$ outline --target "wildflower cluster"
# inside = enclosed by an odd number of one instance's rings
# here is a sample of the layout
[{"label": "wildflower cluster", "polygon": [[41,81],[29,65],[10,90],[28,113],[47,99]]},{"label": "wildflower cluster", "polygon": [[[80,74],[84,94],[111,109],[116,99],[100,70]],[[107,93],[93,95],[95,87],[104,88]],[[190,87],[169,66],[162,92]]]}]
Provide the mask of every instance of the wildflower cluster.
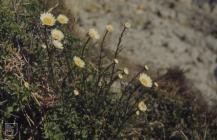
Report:
[{"label": "wildflower cluster", "polygon": [[[41,14],[40,18],[41,22],[42,25],[50,27],[55,26],[56,21],[57,21],[61,24],[67,24],[69,20],[65,15],[60,14],[57,18],[57,20],[52,13],[48,12],[45,13]],[[58,29],[52,29],[51,32],[51,34],[53,46],[57,48],[58,49],[62,49],[64,48],[62,42],[60,42],[64,39],[64,35],[62,31]]]},{"label": "wildflower cluster", "polygon": [[[40,15],[44,8],[38,0],[26,0],[22,1],[12,1],[16,4],[11,6],[12,2],[3,1],[10,5],[5,8],[1,2],[0,17],[1,42],[0,49],[0,118],[2,122],[17,122],[19,127],[19,134],[13,137],[5,137],[0,135],[0,139],[50,139],[54,140],[71,139],[129,139],[133,139],[137,136],[138,139],[176,139],[175,136],[186,134],[187,137],[194,139],[204,138],[207,133],[207,139],[211,139],[216,136],[215,123],[203,125],[208,116],[194,111],[193,100],[185,101],[169,97],[167,93],[177,93],[185,91],[183,82],[181,87],[172,85],[177,82],[173,76],[170,88],[165,92],[157,90],[163,87],[164,82],[158,83],[149,76],[150,71],[146,65],[137,73],[130,68],[123,65],[119,56],[122,49],[122,41],[127,31],[131,28],[131,24],[127,22],[123,24],[114,52],[107,57],[105,48],[108,43],[108,36],[110,36],[116,31],[111,24],[106,25],[103,33],[99,33],[96,29],[92,28],[87,31],[87,37],[84,42],[77,38],[75,34],[65,25],[71,23],[68,17],[62,14],[54,16],[53,11],[56,7],[50,9]],[[11,11],[11,7],[16,9]],[[167,91],[175,88],[173,91]]]},{"label": "wildflower cluster", "polygon": [[[127,67],[119,68],[119,62],[118,58],[121,48],[121,42],[124,35],[127,30],[132,26],[127,21],[124,25],[115,50],[114,56],[111,62],[105,63],[103,55],[106,38],[114,31],[113,25],[109,24],[105,27],[105,32],[100,43],[99,54],[96,59],[98,62],[92,65],[86,56],[87,50],[90,46],[91,42],[100,41],[100,35],[96,29],[90,28],[87,34],[88,37],[85,43],[80,47],[81,51],[72,57],[71,56],[72,65],[68,67],[69,71],[65,76],[62,81],[66,87],[69,86],[68,92],[72,92],[74,96],[72,97],[76,97],[74,107],[72,108],[80,108],[74,113],[86,115],[93,119],[98,116],[108,121],[109,127],[103,124],[101,130],[95,129],[87,131],[94,131],[90,133],[95,133],[94,137],[96,136],[99,138],[104,138],[104,136],[117,137],[123,132],[125,125],[128,125],[128,121],[134,117],[132,116],[138,115],[147,111],[147,107],[144,101],[144,95],[141,93],[139,97],[135,97],[134,93],[141,89],[152,89],[153,84],[152,80],[144,71],[149,70],[146,65],[143,70],[133,77],[131,81],[126,82],[127,76],[129,75],[129,71]],[[64,33],[60,30],[55,28],[51,30],[51,27],[55,26],[55,22],[56,20],[61,24],[67,24],[69,20],[66,16],[60,15],[55,19],[51,13],[42,13],[41,16],[41,23],[46,29],[48,25],[51,32],[51,37],[53,45],[57,48],[62,49],[68,49],[63,46],[61,42],[64,38]],[[53,66],[52,66],[54,62],[50,60],[48,67],[50,66],[51,68],[49,72],[51,77],[50,80],[57,84],[58,83],[52,74],[53,70]],[[113,87],[119,82],[125,85],[125,87],[120,87],[120,92],[113,93]],[[70,95],[64,95],[65,93],[59,97],[63,99],[69,98],[68,99],[72,98]],[[53,90],[57,92],[64,90],[62,89],[54,89],[59,86],[54,84]],[[122,111],[116,111],[121,107],[122,107]],[[49,57],[49,52],[53,50],[51,50],[47,52]],[[44,44],[50,44],[48,42]],[[88,136],[89,138],[93,136]],[[120,94],[120,97],[117,96]]]},{"label": "wildflower cluster", "polygon": [[[83,115],[87,115],[91,118],[96,120],[95,115],[100,116],[108,121],[107,123],[111,125],[113,130],[106,126],[102,126],[101,130],[94,129],[88,131],[93,131],[97,137],[102,138],[106,135],[108,136],[108,132],[111,131],[110,137],[118,137],[120,133],[124,131],[124,126],[128,124],[128,120],[130,120],[135,115],[139,115],[139,112],[147,112],[147,107],[143,99],[145,95],[141,94],[136,99],[133,94],[142,88],[151,89],[153,84],[152,80],[144,71],[148,70],[147,66],[143,67],[145,68],[135,76],[132,79],[125,87],[120,88],[120,92],[115,95],[112,91],[113,86],[119,82],[122,84],[127,81],[123,79],[129,75],[129,71],[127,66],[120,70],[118,57],[121,49],[121,42],[124,35],[127,30],[131,27],[130,23],[126,22],[123,27],[123,29],[119,38],[114,55],[113,60],[109,63],[104,64],[104,57],[102,57],[104,50],[104,46],[106,39],[114,30],[113,26],[109,23],[105,28],[105,33],[102,38],[100,45],[99,51],[99,55],[96,59],[98,62],[92,66],[88,61],[86,55],[86,51],[92,41],[100,41],[100,35],[97,30],[93,28],[89,29],[88,34],[87,40],[81,48],[81,52],[73,56],[73,65],[75,69],[69,66],[70,72],[62,79],[66,80],[73,81],[72,91],[68,91],[73,93],[76,98],[74,102],[79,102],[74,106],[75,108],[79,107],[80,109],[74,113],[81,113],[81,111],[84,111]],[[64,49],[62,42],[64,38],[64,33],[60,30],[55,28],[51,29],[55,24],[56,20],[61,24],[67,24],[69,20],[66,16],[60,15],[56,18],[50,13],[42,13],[41,16],[41,24],[47,29],[47,25],[51,31],[51,36],[52,42],[55,47],[59,49]],[[57,84],[59,82],[55,80],[54,75],[50,74],[52,78],[50,80]],[[49,72],[51,74],[53,70],[52,61],[50,61],[51,68]],[[122,111],[116,112],[119,107],[122,107]],[[77,69],[79,71],[72,74],[76,69],[76,67],[81,69]],[[62,95],[61,96],[69,98],[70,96],[66,95]],[[53,86],[54,90],[58,86]],[[61,89],[56,89],[56,91],[61,91]],[[116,96],[121,93],[120,97]],[[65,83],[66,85],[66,81],[62,81]],[[44,44],[49,44],[49,42]],[[89,138],[92,136],[88,136]],[[50,51],[46,52],[49,53]],[[111,110],[109,109],[114,108]]]}]

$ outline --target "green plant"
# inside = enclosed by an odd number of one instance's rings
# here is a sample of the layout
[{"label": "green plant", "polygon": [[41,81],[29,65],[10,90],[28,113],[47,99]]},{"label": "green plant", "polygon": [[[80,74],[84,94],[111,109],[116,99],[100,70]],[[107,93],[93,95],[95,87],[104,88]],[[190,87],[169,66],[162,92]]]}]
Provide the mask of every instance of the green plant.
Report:
[{"label": "green plant", "polygon": [[176,68],[174,69],[169,69],[166,74],[158,77],[158,82],[161,88],[161,89],[151,94],[145,94],[145,100],[149,102],[147,102],[148,109],[146,119],[142,118],[136,121],[134,127],[128,130],[126,135],[130,138],[139,139],[167,139],[171,140],[178,139],[182,140],[191,139],[212,140],[216,139],[217,135],[217,119],[215,110],[207,108],[206,102],[203,101],[190,90],[183,72]]},{"label": "green plant", "polygon": [[[144,87],[139,83],[135,84],[138,77],[145,69],[140,72],[129,82],[123,83],[122,78],[124,74],[124,70],[117,67],[118,62],[117,58],[121,48],[121,42],[124,34],[128,26],[124,26],[117,45],[113,60],[104,65],[102,56],[105,39],[110,34],[109,30],[106,30],[100,45],[100,50],[99,59],[96,58],[97,62],[96,65],[90,63],[85,55],[91,41],[95,39],[99,39],[99,35],[94,29],[90,29],[87,40],[82,46],[77,45],[74,51],[73,46],[66,44],[65,42],[62,52],[53,47],[53,44],[46,38],[42,40],[45,42],[48,56],[48,65],[47,63],[48,71],[48,81],[56,100],[52,107],[56,109],[47,109],[48,116],[45,118],[44,127],[46,137],[52,139],[59,139],[60,137],[63,139],[92,139],[121,138],[123,132],[129,125],[131,121],[136,117],[137,105],[143,98],[143,94],[139,94],[137,98],[131,95],[139,89]],[[120,88],[119,92],[113,92],[111,87],[119,82],[126,85]],[[52,28],[44,26],[44,36],[54,31],[52,26]],[[147,85],[146,92],[153,92]],[[62,36],[60,32],[56,32],[60,36]],[[149,78],[146,82],[150,82],[152,84]],[[54,42],[55,47],[59,48],[59,46],[55,46]],[[142,84],[146,86],[146,83]]]},{"label": "green plant", "polygon": [[[75,36],[64,24],[68,23],[67,17],[63,18],[61,22],[57,21],[54,24],[54,16],[50,13],[54,13],[56,6],[47,11],[47,1],[39,0],[25,0],[21,1],[13,0],[11,2],[5,1],[0,1],[0,22],[0,42],[0,119],[4,122],[16,121],[19,125],[19,134],[13,139],[50,139],[54,140],[67,139],[142,139],[215,139],[217,124],[215,115],[211,113],[208,120],[206,111],[201,111],[201,106],[193,103],[185,97],[186,89],[184,82],[176,83],[176,79],[166,79],[165,82],[169,84],[164,87],[175,90],[157,89],[157,84],[153,82],[144,72],[148,73],[146,66],[134,76],[130,78],[128,69],[120,67],[118,59],[122,47],[121,42],[130,25],[129,23],[124,24],[122,31],[117,42],[116,49],[110,60],[105,55],[105,43],[113,30],[111,25],[107,25],[101,41],[100,36],[96,30],[92,29],[89,30],[86,41],[82,41]],[[99,46],[94,55],[88,53],[93,51],[93,47],[96,43]],[[182,75],[178,75],[174,77],[182,77]],[[90,61],[90,56],[94,61]]]},{"label": "green plant", "polygon": [[[1,101],[5,102],[1,111],[4,112],[2,118],[5,120],[10,120],[11,116],[15,115],[19,116],[20,130],[20,136],[28,138],[67,139],[89,139],[116,138],[121,137],[124,130],[129,124],[130,120],[136,115],[137,107],[137,103],[141,101],[143,96],[141,93],[136,99],[130,94],[143,87],[139,84],[133,85],[139,75],[138,73],[128,84],[124,82],[121,80],[125,72],[117,67],[118,63],[117,57],[121,49],[121,42],[124,34],[129,26],[124,26],[123,30],[120,36],[114,56],[114,60],[110,62],[105,63],[102,55],[105,39],[110,33],[112,29],[106,31],[100,44],[100,54],[96,64],[91,63],[86,56],[86,52],[93,40],[99,38],[98,33],[92,29],[89,32],[88,38],[84,45],[80,45],[80,41],[72,36],[62,24],[55,24],[47,18],[54,18],[46,12],[43,18],[41,14],[41,24],[39,18],[31,17],[31,12],[36,8],[32,7],[35,3],[34,2],[27,6],[24,4],[21,11],[17,11],[14,15],[7,19],[10,24],[2,24],[2,27],[9,30],[3,35],[10,38],[15,36],[17,43],[12,40],[2,39],[5,43],[1,47],[1,85]],[[117,83],[127,84],[117,92],[112,91],[112,86]],[[21,31],[13,33],[14,29],[9,26],[13,24]],[[30,13],[25,11],[30,9]],[[63,35],[59,29],[65,33]],[[152,90],[147,88],[147,92]],[[18,17],[18,13],[22,15]]]}]

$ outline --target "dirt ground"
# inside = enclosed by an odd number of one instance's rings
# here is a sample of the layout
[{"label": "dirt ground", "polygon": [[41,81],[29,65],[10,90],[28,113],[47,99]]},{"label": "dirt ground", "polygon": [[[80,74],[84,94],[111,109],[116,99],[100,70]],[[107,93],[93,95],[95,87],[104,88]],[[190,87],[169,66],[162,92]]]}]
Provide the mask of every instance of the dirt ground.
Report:
[{"label": "dirt ground", "polygon": [[117,39],[122,28],[122,24],[127,21],[132,24],[132,28],[130,29],[125,37],[123,44],[125,48],[121,54],[136,65],[147,65],[152,69],[159,71],[164,71],[172,67],[178,67],[186,72],[185,73],[191,87],[199,92],[196,93],[201,94],[211,105],[217,101],[217,78],[215,75],[215,71],[217,67],[217,6],[210,7],[207,3],[200,0],[195,1],[191,0],[64,0],[66,7],[73,12],[78,20],[81,34],[85,34],[88,30],[88,28],[93,27],[99,30],[100,34],[103,34],[105,25],[109,23],[114,26],[114,32],[110,40],[111,40],[107,48],[113,49],[118,40]]}]

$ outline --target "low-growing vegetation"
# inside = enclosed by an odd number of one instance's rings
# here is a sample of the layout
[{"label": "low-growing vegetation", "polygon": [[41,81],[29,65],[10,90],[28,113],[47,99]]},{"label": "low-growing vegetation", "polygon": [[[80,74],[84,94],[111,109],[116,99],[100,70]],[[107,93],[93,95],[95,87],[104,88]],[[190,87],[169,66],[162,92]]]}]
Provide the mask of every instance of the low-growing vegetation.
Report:
[{"label": "low-growing vegetation", "polygon": [[[133,76],[126,66],[122,67],[119,63],[119,53],[123,48],[121,44],[124,36],[130,28],[130,23],[124,23],[123,28],[117,41],[117,45],[111,60],[106,59],[106,54],[104,53],[105,43],[114,30],[112,25],[105,26],[105,31],[101,36],[95,28],[90,28],[84,41],[80,40],[69,28],[67,25],[71,24],[72,20],[62,13],[55,12],[58,5],[49,9],[46,3],[40,0],[4,1],[0,1],[0,108],[0,118],[2,123],[0,129],[0,139],[30,139],[34,140],[49,139],[53,140],[76,139],[91,139],[95,140],[108,139],[174,139],[181,139],[185,140],[189,139],[214,140],[217,138],[217,120],[214,111],[206,111],[206,107],[194,97],[186,84],[186,80],[180,70],[171,70],[166,75],[161,76],[154,80],[150,77],[148,67],[144,66],[137,74]],[[16,123],[18,127],[18,133],[13,136],[5,135],[5,123]],[[98,51],[90,58],[96,60],[92,62],[87,54],[94,44],[98,44]]]}]

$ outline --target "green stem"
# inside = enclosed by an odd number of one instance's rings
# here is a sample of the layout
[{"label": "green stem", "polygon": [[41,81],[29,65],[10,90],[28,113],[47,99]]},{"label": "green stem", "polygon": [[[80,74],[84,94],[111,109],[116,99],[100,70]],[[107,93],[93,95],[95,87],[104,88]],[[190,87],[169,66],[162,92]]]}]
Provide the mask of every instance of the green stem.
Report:
[{"label": "green stem", "polygon": [[101,43],[100,50],[99,58],[98,65],[98,78],[96,84],[97,87],[99,82],[100,81],[101,75],[101,70],[102,60],[102,56],[103,50],[105,39],[108,33],[108,31],[106,31],[102,41]]},{"label": "green stem", "polygon": [[[119,39],[116,49],[114,56],[114,59],[116,59],[118,55],[120,48],[121,43],[124,35],[124,33],[126,30],[125,26],[124,29],[123,29],[119,38]],[[112,68],[112,74],[111,72],[110,83],[112,81],[114,73],[115,67],[115,63]]]},{"label": "green stem", "polygon": [[91,38],[89,36],[88,38],[83,47],[82,46],[81,58],[85,57],[84,56],[85,50],[87,46],[87,45]]}]

